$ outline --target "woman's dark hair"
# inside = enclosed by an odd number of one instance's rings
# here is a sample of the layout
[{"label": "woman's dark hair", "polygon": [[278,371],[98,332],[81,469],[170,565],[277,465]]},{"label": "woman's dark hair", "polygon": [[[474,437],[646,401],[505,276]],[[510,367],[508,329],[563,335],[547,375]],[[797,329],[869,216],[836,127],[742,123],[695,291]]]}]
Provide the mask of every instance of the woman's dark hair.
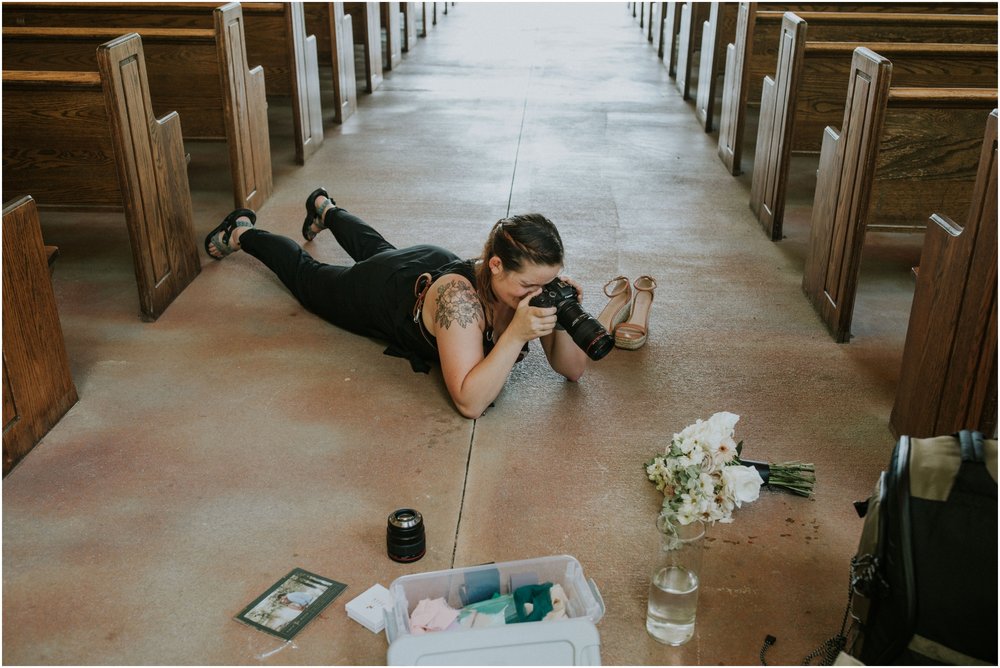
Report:
[{"label": "woman's dark hair", "polygon": [[562,265],[564,251],[561,238],[554,224],[542,214],[534,213],[512,216],[499,220],[493,227],[486,241],[476,275],[476,290],[484,309],[487,325],[491,327],[493,319],[493,304],[496,300],[492,287],[489,259],[495,255],[500,259],[505,271],[519,271],[528,263],[545,266]]}]

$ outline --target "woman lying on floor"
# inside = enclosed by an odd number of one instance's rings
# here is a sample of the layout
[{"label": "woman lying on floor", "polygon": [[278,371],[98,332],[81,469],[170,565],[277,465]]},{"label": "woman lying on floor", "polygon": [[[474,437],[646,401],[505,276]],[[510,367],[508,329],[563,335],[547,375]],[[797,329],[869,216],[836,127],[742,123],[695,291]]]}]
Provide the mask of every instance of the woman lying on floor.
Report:
[{"label": "woman lying on floor", "polygon": [[[420,245],[398,250],[366,223],[334,203],[324,189],[317,189],[307,198],[302,234],[308,242],[327,228],[356,263],[349,268],[317,262],[293,240],[255,228],[256,214],[248,209],[236,209],[205,238],[206,252],[216,260],[242,249],[268,266],[307,310],[348,331],[390,342],[386,353],[408,358],[415,371],[427,372],[431,361],[439,360],[446,387],[460,413],[467,418],[478,418],[500,393],[514,364],[523,358],[530,340],[539,339],[551,368],[573,382],[582,377],[588,357],[566,332],[556,328],[556,309],[531,306],[528,302],[559,274],[563,261],[563,244],[552,222],[537,213],[503,218],[493,226],[479,260],[461,260],[454,254],[436,246]],[[578,284],[563,277],[581,296]]]}]

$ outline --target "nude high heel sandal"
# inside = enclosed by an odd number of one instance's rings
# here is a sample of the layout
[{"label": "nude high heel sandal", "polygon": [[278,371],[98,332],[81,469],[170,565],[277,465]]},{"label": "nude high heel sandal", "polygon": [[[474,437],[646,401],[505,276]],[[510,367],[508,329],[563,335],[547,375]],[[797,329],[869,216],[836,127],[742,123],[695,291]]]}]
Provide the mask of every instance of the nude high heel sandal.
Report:
[{"label": "nude high heel sandal", "polygon": [[616,347],[628,350],[635,350],[640,348],[646,343],[649,324],[649,315],[657,285],[655,279],[646,275],[637,278],[634,282],[635,296],[631,308],[631,314],[626,322],[618,325],[614,330],[615,342]]},{"label": "nude high heel sandal", "polygon": [[610,280],[604,287],[604,292],[610,300],[598,316],[597,320],[609,333],[613,333],[616,326],[628,319],[631,305],[632,292],[628,277],[619,276]]}]

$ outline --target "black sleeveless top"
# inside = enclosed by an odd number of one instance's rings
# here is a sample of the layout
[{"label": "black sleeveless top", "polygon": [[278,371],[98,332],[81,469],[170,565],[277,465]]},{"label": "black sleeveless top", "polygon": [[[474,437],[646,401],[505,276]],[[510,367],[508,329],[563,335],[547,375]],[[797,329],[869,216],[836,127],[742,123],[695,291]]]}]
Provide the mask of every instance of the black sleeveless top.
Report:
[{"label": "black sleeveless top", "polygon": [[[415,290],[410,301],[406,321],[398,332],[397,341],[384,350],[385,354],[407,358],[414,372],[429,373],[430,363],[440,361],[435,337],[424,329],[421,311],[413,313],[417,295]],[[472,285],[476,286],[475,264],[478,260],[474,259],[461,260],[456,258],[429,271],[432,283],[442,276],[449,274],[457,274],[469,280]],[[493,328],[488,326],[483,334],[483,348],[484,356],[489,354],[495,344]],[[527,352],[528,347],[526,343],[518,360],[519,362]],[[414,277],[414,287],[416,287],[416,277]]]}]

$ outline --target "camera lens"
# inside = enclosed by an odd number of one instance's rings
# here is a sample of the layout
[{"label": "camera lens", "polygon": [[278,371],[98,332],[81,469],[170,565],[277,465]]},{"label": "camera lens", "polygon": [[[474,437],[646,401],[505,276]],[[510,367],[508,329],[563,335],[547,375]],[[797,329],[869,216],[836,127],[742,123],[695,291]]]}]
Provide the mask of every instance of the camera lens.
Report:
[{"label": "camera lens", "polygon": [[422,515],[414,509],[404,508],[391,512],[388,517],[387,528],[387,554],[391,560],[405,563],[419,560],[425,553],[426,548],[424,527]]},{"label": "camera lens", "polygon": [[596,319],[585,311],[579,303],[573,300],[567,300],[557,309],[557,320],[571,336],[576,344],[593,360],[600,360],[614,348],[614,339]]}]

